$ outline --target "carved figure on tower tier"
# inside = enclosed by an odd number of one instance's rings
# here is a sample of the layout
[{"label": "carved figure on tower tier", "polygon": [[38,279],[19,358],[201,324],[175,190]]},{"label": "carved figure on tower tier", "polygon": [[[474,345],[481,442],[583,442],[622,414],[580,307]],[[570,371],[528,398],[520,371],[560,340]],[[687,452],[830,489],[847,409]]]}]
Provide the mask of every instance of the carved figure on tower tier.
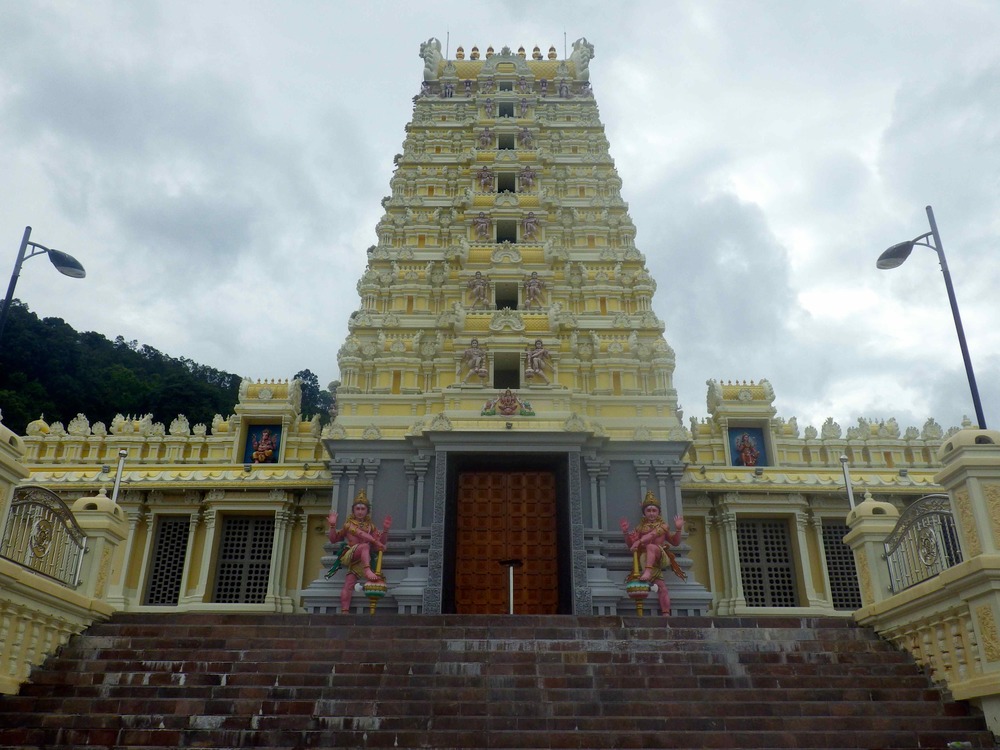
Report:
[{"label": "carved figure on tower tier", "polygon": [[533,142],[533,137],[530,131],[527,127],[522,127],[518,135],[518,141],[522,147],[528,148],[532,146]]},{"label": "carved figure on tower tier", "polygon": [[464,93],[466,97],[471,97],[472,93],[472,82],[469,78],[464,81]]},{"label": "carved figure on tower tier", "polygon": [[462,366],[466,367],[467,371],[462,383],[464,385],[473,374],[483,378],[488,377],[487,360],[487,353],[485,349],[480,346],[478,339],[472,339],[469,347],[464,352],[458,366],[458,372],[455,374],[460,374]]},{"label": "carved figure on tower tier", "polygon": [[537,172],[530,167],[526,166],[521,169],[519,176],[520,180],[520,185],[522,189],[532,189],[537,178]]},{"label": "carved figure on tower tier", "polygon": [[548,93],[548,79],[540,79],[540,93],[542,97],[546,97]]},{"label": "carved figure on tower tier", "polygon": [[485,113],[487,118],[493,118],[495,109],[494,104],[492,98],[487,98],[485,102],[484,107]]},{"label": "carved figure on tower tier", "polygon": [[530,276],[526,278],[524,285],[525,291],[525,307],[530,309],[533,306],[542,307],[542,297],[545,287],[545,283],[538,276],[538,272],[532,272]]},{"label": "carved figure on tower tier", "polygon": [[481,132],[478,139],[480,147],[485,149],[492,147],[494,140],[494,135],[489,127],[485,127]]},{"label": "carved figure on tower tier", "polygon": [[[342,613],[348,613],[355,585],[360,578],[371,584],[380,584],[384,587],[385,581],[380,572],[382,553],[386,548],[386,541],[392,522],[391,516],[385,516],[382,531],[378,530],[370,518],[371,507],[363,488],[356,496],[352,505],[351,517],[346,521],[342,529],[337,529],[338,515],[336,511],[331,512],[327,519],[330,527],[329,540],[333,543],[344,542],[336,552],[336,560],[326,577],[330,577],[341,568],[345,568],[347,572],[340,599]],[[371,562],[371,550],[373,546],[378,552],[378,561],[373,571]]]},{"label": "carved figure on tower tier", "polygon": [[439,75],[438,70],[439,64],[443,59],[440,41],[432,37],[428,41],[421,44],[419,56],[424,60],[424,81],[438,80]]},{"label": "carved figure on tower tier", "polygon": [[487,77],[484,81],[482,85],[482,91],[485,93],[492,93],[494,90],[494,77]]},{"label": "carved figure on tower tier", "polygon": [[629,549],[633,554],[633,570],[626,580],[632,598],[637,598],[631,589],[636,588],[642,589],[644,584],[656,585],[661,614],[670,615],[670,597],[663,578],[663,571],[669,567],[680,580],[686,580],[686,575],[677,563],[674,554],[669,547],[680,545],[684,519],[679,515],[674,517],[675,530],[671,532],[669,526],[661,517],[660,504],[651,491],[647,491],[642,504],[643,519],[635,529],[630,530],[627,519],[621,519],[620,525]]},{"label": "carved figure on tower tier", "polygon": [[473,219],[473,226],[475,230],[477,238],[483,240],[489,240],[492,226],[492,221],[484,212],[480,212],[478,216]]},{"label": "carved figure on tower tier", "polygon": [[539,227],[539,223],[537,218],[533,212],[529,211],[522,221],[523,240],[528,241],[536,239]]},{"label": "carved figure on tower tier", "polygon": [[542,378],[547,385],[551,383],[545,372],[546,368],[551,371],[553,367],[551,359],[551,354],[544,346],[542,341],[539,339],[535,341],[533,348],[527,350],[526,355],[526,365],[525,374],[526,378],[530,380],[537,375]]},{"label": "carved figure on tower tier", "polygon": [[528,102],[526,98],[522,98],[520,101],[520,117],[525,118],[528,112],[529,106]]},{"label": "carved figure on tower tier", "polygon": [[482,191],[487,192],[492,192],[494,184],[494,172],[487,166],[482,166],[475,175]]},{"label": "carved figure on tower tier", "polygon": [[480,271],[476,271],[473,277],[469,279],[467,286],[472,296],[473,300],[472,309],[476,309],[479,305],[488,306],[489,298],[490,284],[489,277],[484,277]]},{"label": "carved figure on tower tier", "polygon": [[558,96],[561,98],[571,98],[571,95],[569,83],[564,79],[561,79],[558,84]]},{"label": "carved figure on tower tier", "polygon": [[518,86],[518,91],[522,93],[526,93],[528,89],[528,85],[526,79],[522,76],[518,78],[517,88]]},{"label": "carved figure on tower tier", "polygon": [[585,81],[589,81],[589,62],[594,56],[594,46],[588,42],[584,36],[573,43],[573,51],[568,59],[575,64],[577,80]]}]

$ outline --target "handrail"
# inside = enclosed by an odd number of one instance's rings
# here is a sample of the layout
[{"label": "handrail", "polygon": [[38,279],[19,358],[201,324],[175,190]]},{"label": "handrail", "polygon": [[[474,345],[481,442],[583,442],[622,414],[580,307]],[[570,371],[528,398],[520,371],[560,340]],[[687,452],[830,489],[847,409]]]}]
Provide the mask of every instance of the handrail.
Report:
[{"label": "handrail", "polygon": [[900,516],[895,528],[884,540],[885,558],[888,565],[892,591],[896,593],[935,576],[944,570],[962,562],[962,553],[948,494],[932,494],[920,498],[906,508]]},{"label": "handrail", "polygon": [[86,534],[78,524],[69,508],[55,493],[38,486],[26,485],[15,489],[0,547],[0,556],[71,588],[75,588],[80,584],[83,556],[86,551]]}]

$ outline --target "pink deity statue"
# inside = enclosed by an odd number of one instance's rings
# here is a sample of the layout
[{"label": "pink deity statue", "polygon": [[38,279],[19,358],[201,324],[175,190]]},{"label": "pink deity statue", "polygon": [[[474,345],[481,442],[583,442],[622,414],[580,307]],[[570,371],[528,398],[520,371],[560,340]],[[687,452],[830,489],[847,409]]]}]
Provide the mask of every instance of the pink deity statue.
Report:
[{"label": "pink deity statue", "polygon": [[473,219],[473,226],[478,239],[487,240],[491,238],[489,237],[492,224],[491,220],[484,212],[480,212],[478,216]]},{"label": "pink deity statue", "polygon": [[525,375],[528,380],[536,376],[541,377],[547,385],[551,383],[545,373],[545,369],[552,370],[551,353],[544,346],[540,339],[535,341],[534,347],[526,351],[526,362]]},{"label": "pink deity statue", "polygon": [[490,284],[488,276],[484,277],[480,271],[476,271],[473,277],[467,282],[467,286],[473,298],[472,310],[480,306],[487,306],[489,294]]},{"label": "pink deity statue", "polygon": [[484,166],[476,172],[476,177],[481,189],[485,192],[492,192],[494,185],[494,173],[488,166]]},{"label": "pink deity statue", "polygon": [[526,278],[524,283],[525,295],[525,306],[527,310],[533,307],[542,307],[542,295],[546,284],[538,277],[538,273],[533,271],[530,276]]},{"label": "pink deity statue", "polygon": [[669,567],[679,579],[686,580],[686,575],[677,563],[674,554],[669,547],[680,545],[684,519],[679,515],[674,517],[675,531],[671,532],[669,526],[661,517],[660,504],[651,491],[647,491],[642,504],[643,519],[635,529],[630,530],[627,519],[621,519],[620,524],[628,546],[635,556],[635,567],[628,580],[637,580],[656,586],[661,614],[670,615],[670,597],[663,578],[663,571]]},{"label": "pink deity statue", "polygon": [[478,139],[480,146],[485,149],[491,147],[494,142],[494,134],[489,127],[485,127],[480,133]]},{"label": "pink deity statue", "polygon": [[380,571],[381,556],[376,566],[376,570],[372,570],[371,551],[373,546],[380,554],[386,549],[386,541],[392,522],[390,515],[385,517],[382,530],[378,530],[370,518],[370,504],[363,488],[354,499],[351,516],[345,523],[342,529],[337,529],[338,515],[336,511],[331,512],[327,519],[330,527],[329,540],[333,543],[344,542],[343,548],[338,553],[336,561],[328,574],[328,577],[342,567],[347,570],[344,586],[340,592],[341,613],[349,613],[354,588],[359,578],[372,583],[386,583]]},{"label": "pink deity statue", "polygon": [[478,339],[472,339],[469,347],[465,350],[459,363],[456,374],[460,374],[461,368],[464,366],[468,369],[462,383],[466,383],[473,374],[483,378],[488,377],[487,360],[487,353],[485,349],[480,346]]},{"label": "pink deity statue", "polygon": [[539,229],[539,222],[533,211],[529,211],[527,215],[523,218],[522,223],[523,239],[527,241],[535,240]]}]

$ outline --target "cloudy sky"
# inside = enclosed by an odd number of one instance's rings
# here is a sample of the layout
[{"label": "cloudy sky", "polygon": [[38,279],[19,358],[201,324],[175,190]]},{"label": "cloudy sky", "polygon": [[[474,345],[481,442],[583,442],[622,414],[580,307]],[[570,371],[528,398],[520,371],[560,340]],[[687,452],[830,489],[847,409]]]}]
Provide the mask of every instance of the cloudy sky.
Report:
[{"label": "cloudy sky", "polygon": [[307,367],[325,383],[338,377],[336,360],[375,227],[422,75],[419,45],[431,35],[456,46],[557,46],[585,35],[596,47],[591,79],[642,250],[659,285],[654,304],[678,357],[675,381],[686,416],[705,416],[706,379],[770,379],[780,416],[819,426],[830,415],[846,429],[862,417],[919,426],[931,415],[947,428],[974,414],[939,265],[932,250],[918,247],[904,267],[878,272],[874,260],[885,247],[928,231],[925,205],[933,205],[946,250],[989,425],[1000,427],[1000,6],[992,0],[858,0],[833,3],[771,2],[435,2],[55,2],[0,0],[0,248],[0,274],[12,265],[25,224],[33,227],[32,240],[72,253],[87,266],[87,280],[71,281],[38,259],[25,266],[16,293],[35,313],[253,378],[286,378]]}]

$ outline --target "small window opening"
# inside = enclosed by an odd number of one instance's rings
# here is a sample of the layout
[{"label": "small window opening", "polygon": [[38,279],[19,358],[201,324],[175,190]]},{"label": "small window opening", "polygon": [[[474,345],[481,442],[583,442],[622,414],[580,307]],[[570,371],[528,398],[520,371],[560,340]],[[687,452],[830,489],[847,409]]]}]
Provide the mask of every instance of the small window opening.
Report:
[{"label": "small window opening", "polygon": [[518,297],[518,284],[510,282],[497,282],[495,285],[495,300],[497,309],[510,309],[514,310],[518,309],[519,300]]},{"label": "small window opening", "polygon": [[498,106],[498,113],[501,118],[510,118],[514,117],[514,106],[513,102],[501,102]]},{"label": "small window opening", "polygon": [[516,220],[508,220],[498,220],[496,223],[496,242],[506,242],[517,243],[517,224]]},{"label": "small window opening", "polygon": [[521,358],[518,352],[497,352],[494,356],[494,387],[498,389],[515,389],[520,388],[520,370]]},{"label": "small window opening", "polygon": [[392,376],[392,380],[391,393],[395,394],[399,394],[401,390],[401,386],[402,374],[400,370],[394,370]]},{"label": "small window opening", "polygon": [[513,81],[500,81],[498,87],[498,91],[513,91]]},{"label": "small window opening", "polygon": [[515,134],[502,134],[498,136],[498,149],[503,150],[515,150],[516,140]]},{"label": "small window opening", "polygon": [[516,187],[516,177],[514,173],[498,173],[497,178],[497,191],[500,193],[505,192],[509,192],[513,193],[517,192]]}]

